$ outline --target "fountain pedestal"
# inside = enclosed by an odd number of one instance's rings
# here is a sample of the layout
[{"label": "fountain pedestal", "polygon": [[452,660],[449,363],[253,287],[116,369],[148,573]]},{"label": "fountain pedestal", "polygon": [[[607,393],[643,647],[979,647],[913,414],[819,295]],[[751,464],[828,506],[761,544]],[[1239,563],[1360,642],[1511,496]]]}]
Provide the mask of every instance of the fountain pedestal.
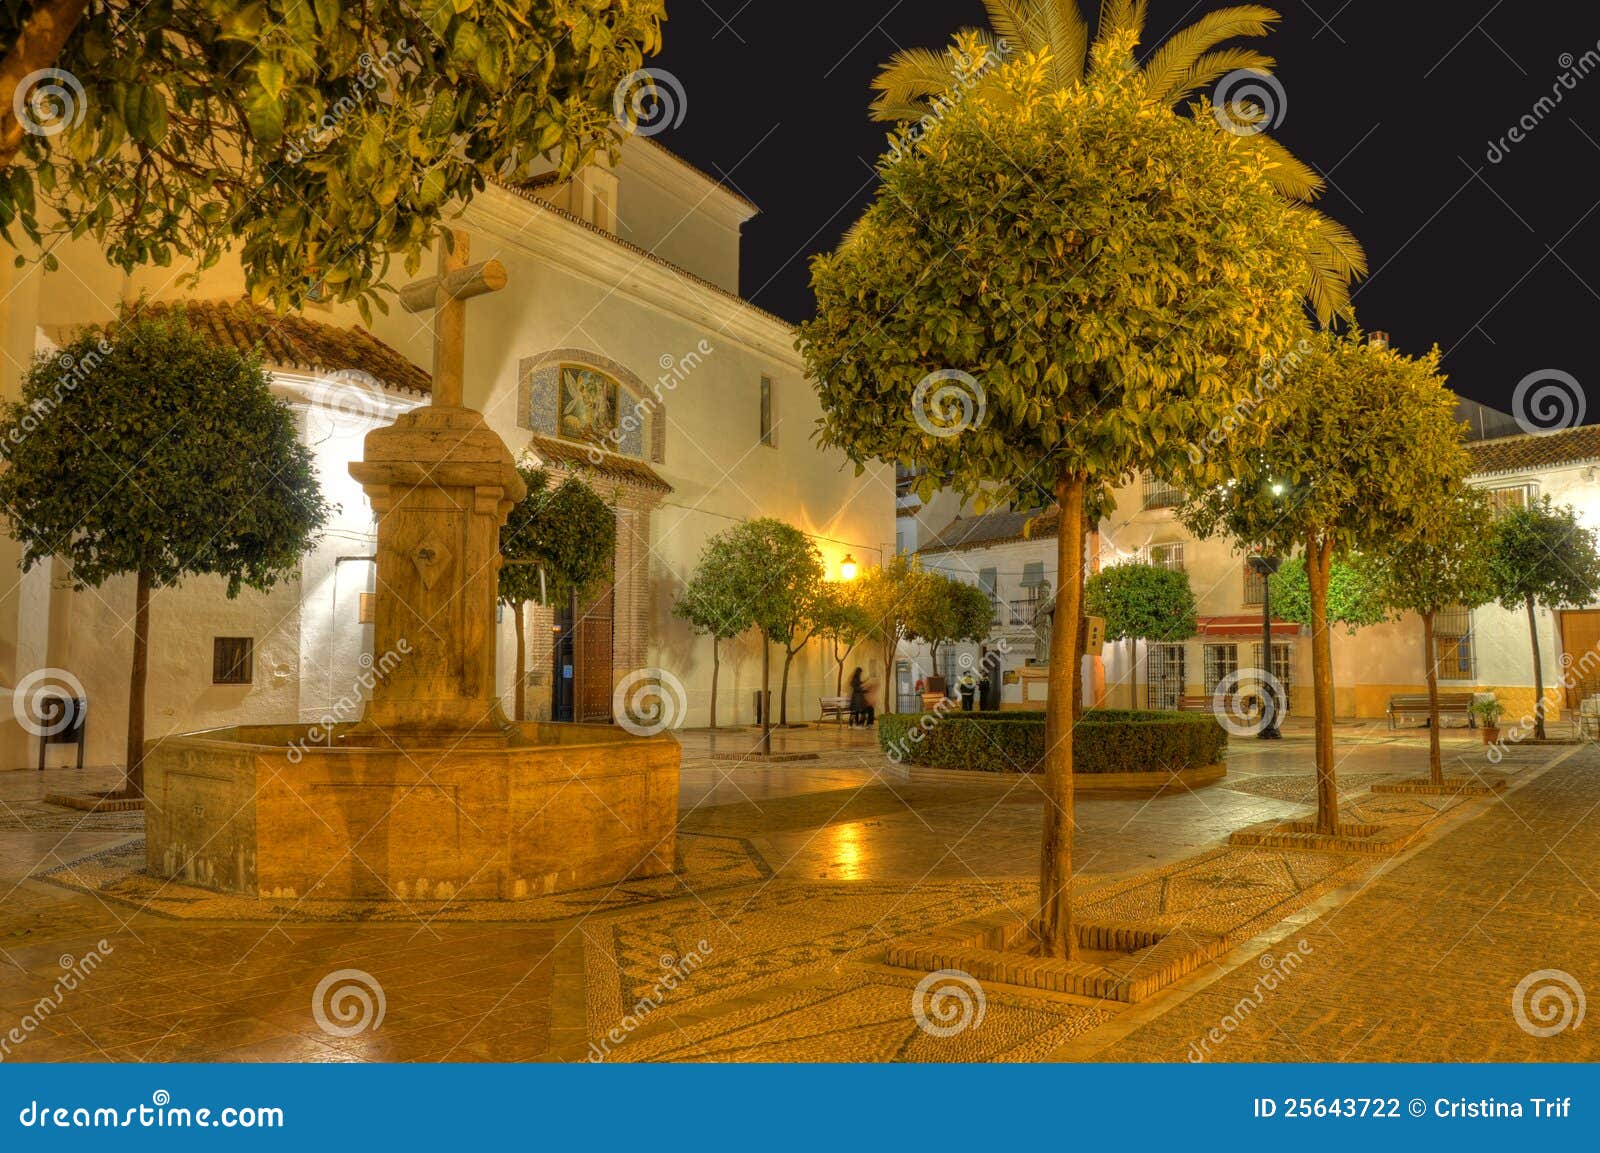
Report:
[{"label": "fountain pedestal", "polygon": [[402,291],[408,305],[431,294],[441,313],[434,402],[366,436],[363,460],[350,466],[378,513],[376,610],[370,696],[359,722],[332,716],[315,725],[240,726],[151,741],[146,760],[147,868],[157,875],[235,893],[272,897],[405,900],[512,899],[666,873],[673,869],[681,750],[672,735],[639,736],[609,725],[514,723],[503,714],[496,686],[495,630],[500,528],[525,489],[505,445],[477,412],[460,405],[460,300],[505,279],[490,266],[465,267],[465,238],[458,238],[423,292]]}]

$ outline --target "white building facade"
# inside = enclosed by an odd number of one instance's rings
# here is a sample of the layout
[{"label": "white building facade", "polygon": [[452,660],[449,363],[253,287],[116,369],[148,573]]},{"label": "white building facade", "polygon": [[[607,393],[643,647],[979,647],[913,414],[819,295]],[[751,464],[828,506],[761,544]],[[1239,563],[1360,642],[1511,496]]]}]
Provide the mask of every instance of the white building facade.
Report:
[{"label": "white building facade", "polygon": [[[670,612],[705,543],[718,532],[755,516],[776,516],[812,535],[834,579],[846,554],[868,567],[893,548],[892,470],[874,468],[858,478],[841,454],[816,448],[809,433],[820,412],[787,324],[738,297],[739,234],[756,208],[648,139],[632,139],[615,167],[599,164],[566,184],[539,177],[519,187],[489,186],[454,224],[470,237],[472,260],[497,259],[509,272],[508,288],[467,304],[466,396],[517,456],[589,479],[617,508],[618,536],[613,587],[580,608],[576,629],[561,605],[528,614],[528,716],[608,720],[612,685],[637,668],[663,669],[684,688],[678,724],[704,725],[710,708],[710,647]],[[278,395],[295,408],[336,518],[294,582],[229,601],[217,581],[195,580],[152,597],[149,737],[224,724],[349,717],[364,695],[375,547],[372,511],[348,472],[367,430],[428,399],[431,319],[392,307],[365,332],[352,309],[311,307],[286,321],[244,307],[238,267],[216,267],[183,284],[179,270],[150,269],[126,278],[86,242],[60,247],[61,268],[3,271],[4,393],[15,397],[24,365],[84,324],[110,320],[121,302],[140,299],[202,311],[226,340],[262,351]],[[121,762],[131,646],[132,577],[80,592],[48,564],[20,576],[17,545],[0,541],[0,671],[9,688],[35,670],[62,669],[80,682],[88,699],[89,761]],[[759,645],[748,637],[723,645],[719,721],[750,722],[760,673]],[[831,669],[818,644],[797,659],[790,682],[790,717],[814,716],[817,696],[832,692]],[[216,683],[219,644],[250,642],[249,682]],[[8,711],[1,724],[8,766],[25,762],[38,750]],[[498,655],[508,712],[515,677],[511,613],[499,624]],[[556,626],[576,640],[562,650]]]}]

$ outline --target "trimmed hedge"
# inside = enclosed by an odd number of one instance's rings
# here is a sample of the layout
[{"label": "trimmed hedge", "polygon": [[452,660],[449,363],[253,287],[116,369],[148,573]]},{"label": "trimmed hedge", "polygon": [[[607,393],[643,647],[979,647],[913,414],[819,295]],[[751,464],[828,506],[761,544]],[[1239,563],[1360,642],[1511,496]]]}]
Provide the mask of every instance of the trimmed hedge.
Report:
[{"label": "trimmed hedge", "polygon": [[[1040,772],[1044,753],[1045,714],[1031,711],[968,712],[953,710],[940,714],[879,714],[877,724],[880,747],[897,763],[988,772]],[[1220,763],[1226,759],[1228,733],[1211,713],[1198,713],[1095,709],[1086,711],[1073,733],[1074,768],[1075,774],[1168,772]]]}]

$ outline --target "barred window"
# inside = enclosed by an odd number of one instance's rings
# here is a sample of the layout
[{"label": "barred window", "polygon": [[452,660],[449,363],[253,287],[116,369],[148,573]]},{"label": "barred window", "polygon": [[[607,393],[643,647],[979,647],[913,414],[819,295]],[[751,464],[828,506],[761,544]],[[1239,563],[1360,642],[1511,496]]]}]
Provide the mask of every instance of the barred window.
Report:
[{"label": "barred window", "polygon": [[1182,503],[1183,493],[1181,489],[1152,475],[1147,475],[1144,482],[1143,497],[1143,508],[1148,510],[1174,507]]},{"label": "barred window", "polygon": [[1537,486],[1532,483],[1486,490],[1491,513],[1495,518],[1515,508],[1528,507],[1537,497]]},{"label": "barred window", "polygon": [[1148,674],[1147,699],[1149,708],[1159,710],[1176,710],[1184,691],[1185,681],[1185,647],[1181,644],[1151,644],[1148,653]]},{"label": "barred window", "polygon": [[1211,643],[1204,646],[1203,659],[1204,691],[1208,696],[1214,694],[1219,684],[1238,670],[1238,646],[1234,644]]},{"label": "barred window", "polygon": [[1144,552],[1146,562],[1152,565],[1175,571],[1185,571],[1184,543],[1180,542],[1148,545]]},{"label": "barred window", "polygon": [[1459,605],[1436,613],[1434,627],[1434,660],[1439,678],[1446,680],[1476,681],[1475,656],[1472,632],[1472,611]]},{"label": "barred window", "polygon": [[[1283,643],[1275,641],[1272,646],[1273,652],[1269,671],[1287,694],[1292,688],[1292,661],[1293,647],[1291,643]],[[1259,641],[1253,644],[1252,649],[1253,666],[1257,668],[1263,668],[1262,646]]]},{"label": "barred window", "polygon": [[1247,562],[1244,567],[1243,604],[1247,606],[1262,606],[1265,602],[1268,579],[1266,575],[1252,566]]}]

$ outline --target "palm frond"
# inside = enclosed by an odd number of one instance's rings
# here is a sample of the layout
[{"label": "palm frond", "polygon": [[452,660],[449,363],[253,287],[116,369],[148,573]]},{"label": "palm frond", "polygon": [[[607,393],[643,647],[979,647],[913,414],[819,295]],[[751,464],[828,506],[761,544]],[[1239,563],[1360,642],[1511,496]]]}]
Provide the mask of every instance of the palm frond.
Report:
[{"label": "palm frond", "polygon": [[1280,17],[1274,10],[1258,5],[1243,5],[1210,12],[1194,23],[1174,33],[1146,61],[1144,70],[1150,91],[1167,91],[1180,83],[1180,78],[1206,54],[1225,41],[1239,37],[1257,37],[1265,35]]},{"label": "palm frond", "polygon": [[918,119],[927,113],[929,102],[950,89],[956,81],[953,58],[948,50],[941,52],[923,48],[912,48],[896,52],[880,70],[872,82],[872,89],[879,94],[871,105],[871,115],[874,120],[890,123]]},{"label": "palm frond", "polygon": [[1148,0],[1103,0],[1096,35],[1097,42],[1116,32],[1130,30],[1135,33],[1135,49],[1143,37],[1148,11]]},{"label": "palm frond", "polygon": [[1349,318],[1352,314],[1351,284],[1367,274],[1367,260],[1359,243],[1345,227],[1314,208],[1299,206],[1293,211],[1304,216],[1314,237],[1306,258],[1307,280],[1305,288],[1307,298],[1322,325],[1326,327],[1337,317]]},{"label": "palm frond", "polygon": [[1274,59],[1252,49],[1240,48],[1228,48],[1205,53],[1188,68],[1176,76],[1164,90],[1149,89],[1151,97],[1160,104],[1174,104],[1197,92],[1230,73],[1243,69],[1269,73],[1276,63]]},{"label": "palm frond", "polygon": [[1084,75],[1089,43],[1089,29],[1075,0],[1033,0],[1032,6],[1043,20],[1052,54],[1052,71],[1057,85],[1064,88],[1079,83]]},{"label": "palm frond", "polygon": [[983,0],[991,29],[997,37],[1010,41],[1014,49],[1033,52],[1045,45],[1046,30],[1042,23],[1037,21],[1032,10],[1038,7],[1038,0]]},{"label": "palm frond", "polygon": [[1293,154],[1287,147],[1269,135],[1263,133],[1253,138],[1256,145],[1263,153],[1271,166],[1267,174],[1276,191],[1290,200],[1309,202],[1316,199],[1326,187],[1323,177]]}]

